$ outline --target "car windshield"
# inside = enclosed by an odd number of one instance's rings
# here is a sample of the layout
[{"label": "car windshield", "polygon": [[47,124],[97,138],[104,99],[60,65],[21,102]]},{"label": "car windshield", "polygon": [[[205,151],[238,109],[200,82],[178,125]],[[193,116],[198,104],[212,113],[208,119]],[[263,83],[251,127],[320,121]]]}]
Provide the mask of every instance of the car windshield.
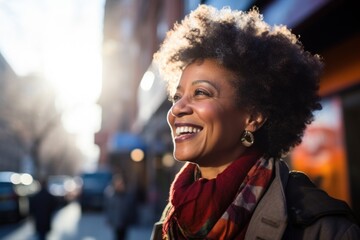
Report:
[{"label": "car windshield", "polygon": [[85,174],[82,176],[83,182],[83,186],[85,189],[92,188],[90,189],[99,188],[103,188],[110,182],[111,178],[111,174],[105,173],[94,173],[90,174]]}]

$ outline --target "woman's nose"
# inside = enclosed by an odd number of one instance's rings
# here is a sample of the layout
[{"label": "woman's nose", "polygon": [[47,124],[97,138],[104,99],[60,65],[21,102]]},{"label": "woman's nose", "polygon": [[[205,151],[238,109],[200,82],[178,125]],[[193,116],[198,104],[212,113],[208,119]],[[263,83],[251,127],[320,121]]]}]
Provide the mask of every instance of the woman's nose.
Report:
[{"label": "woman's nose", "polygon": [[178,101],[174,103],[170,110],[171,110],[171,114],[176,117],[180,117],[184,115],[187,115],[192,113],[192,108],[188,101],[185,97],[180,98]]}]

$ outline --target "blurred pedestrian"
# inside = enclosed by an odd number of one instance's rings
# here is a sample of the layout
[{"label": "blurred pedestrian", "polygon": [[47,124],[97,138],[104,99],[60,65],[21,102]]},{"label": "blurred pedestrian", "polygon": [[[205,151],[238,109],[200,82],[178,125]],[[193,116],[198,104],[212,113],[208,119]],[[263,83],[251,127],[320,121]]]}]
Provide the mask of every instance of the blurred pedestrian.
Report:
[{"label": "blurred pedestrian", "polygon": [[47,179],[41,179],[40,184],[41,188],[40,191],[33,195],[30,199],[30,213],[34,220],[36,232],[38,240],[46,240],[47,236],[51,229],[52,218],[57,208],[57,201],[55,197],[48,191],[47,184]]},{"label": "blurred pedestrian", "polygon": [[137,212],[133,208],[133,203],[135,200],[133,192],[129,189],[125,183],[123,176],[120,174],[114,174],[111,185],[108,186],[105,190],[105,210],[107,222],[111,226],[114,231],[114,240],[122,240],[126,239],[127,230],[129,226],[132,221],[133,216],[131,216]]},{"label": "blurred pedestrian", "polygon": [[175,159],[185,164],[176,176],[170,188],[169,201],[160,220],[155,226],[152,237],[156,239],[304,239],[360,239],[360,229],[353,219],[351,210],[345,202],[332,198],[325,192],[315,186],[304,173],[292,172],[281,158],[300,142],[305,128],[314,118],[313,112],[322,109],[317,91],[322,67],[321,57],[306,52],[296,36],[286,26],[269,26],[256,8],[245,12],[224,8],[219,10],[209,6],[201,5],[169,32],[155,57],[163,78],[167,80],[169,97],[173,104],[167,116],[173,139]]}]

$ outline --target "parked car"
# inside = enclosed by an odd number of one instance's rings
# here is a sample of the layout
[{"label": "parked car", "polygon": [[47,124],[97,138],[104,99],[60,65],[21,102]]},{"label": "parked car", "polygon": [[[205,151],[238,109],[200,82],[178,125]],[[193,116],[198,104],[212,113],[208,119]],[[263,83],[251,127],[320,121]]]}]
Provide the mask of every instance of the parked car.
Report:
[{"label": "parked car", "polygon": [[0,222],[5,223],[16,222],[29,215],[29,196],[35,193],[39,188],[38,183],[34,181],[30,174],[23,174],[12,172],[0,172]]},{"label": "parked car", "polygon": [[60,206],[63,206],[77,198],[79,194],[81,185],[80,182],[81,182],[79,178],[66,175],[53,175],[48,177],[47,184],[48,189],[51,194],[56,197]]},{"label": "parked car", "polygon": [[79,200],[82,210],[92,209],[96,209],[98,210],[103,209],[104,203],[104,192],[106,187],[111,183],[112,175],[110,172],[95,172],[91,173],[85,173],[81,175],[82,183],[82,187],[80,193]]}]

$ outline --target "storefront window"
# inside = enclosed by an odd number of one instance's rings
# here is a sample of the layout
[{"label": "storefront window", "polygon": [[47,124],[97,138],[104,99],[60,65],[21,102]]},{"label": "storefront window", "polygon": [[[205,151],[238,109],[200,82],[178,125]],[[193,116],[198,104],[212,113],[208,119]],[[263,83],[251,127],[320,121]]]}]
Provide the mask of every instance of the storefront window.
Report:
[{"label": "storefront window", "polygon": [[323,108],[321,111],[316,112],[315,121],[306,129],[302,143],[291,152],[290,162],[292,169],[305,172],[312,180],[315,184],[326,191],[332,196],[346,201],[350,204],[348,180],[348,171],[347,160],[344,142],[344,135],[341,102],[339,98],[333,98],[322,102]]}]

